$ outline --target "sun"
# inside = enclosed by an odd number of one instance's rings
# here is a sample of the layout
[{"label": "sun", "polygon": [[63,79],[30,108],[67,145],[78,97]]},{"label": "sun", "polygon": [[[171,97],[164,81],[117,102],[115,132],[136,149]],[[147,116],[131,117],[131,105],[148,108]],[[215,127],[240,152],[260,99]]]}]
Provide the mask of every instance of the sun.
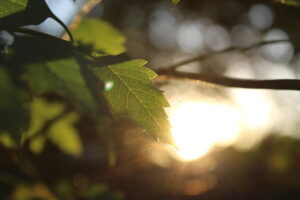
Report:
[{"label": "sun", "polygon": [[180,104],[171,111],[170,116],[170,120],[172,127],[172,134],[175,142],[178,148],[178,154],[182,159],[187,161],[194,160],[204,155],[215,145],[228,145],[233,143],[239,132],[239,118],[236,110],[229,105],[215,102],[186,102]]}]

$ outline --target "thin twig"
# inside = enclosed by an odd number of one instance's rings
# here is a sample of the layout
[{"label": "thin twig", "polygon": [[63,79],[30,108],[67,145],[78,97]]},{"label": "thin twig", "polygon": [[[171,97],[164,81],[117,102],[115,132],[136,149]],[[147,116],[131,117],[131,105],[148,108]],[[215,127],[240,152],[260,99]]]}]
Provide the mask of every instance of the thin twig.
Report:
[{"label": "thin twig", "polygon": [[265,80],[243,79],[235,78],[231,78],[223,76],[217,76],[219,75],[214,76],[205,74],[197,73],[180,72],[174,71],[161,70],[159,74],[161,78],[186,80],[195,81],[205,81],[203,82],[211,83],[222,86],[229,87],[245,88],[252,89],[262,89],[285,90],[300,90],[300,80],[296,79],[283,79]]},{"label": "thin twig", "polygon": [[88,2],[86,2],[80,11],[76,16],[76,17],[70,25],[69,24],[70,29],[72,29],[78,26],[78,25],[83,17],[96,5],[102,1],[103,0],[88,0]]},{"label": "thin twig", "polygon": [[230,47],[222,50],[213,52],[206,54],[200,55],[196,57],[184,60],[174,64],[166,66],[159,67],[159,69],[165,69],[174,70],[179,67],[190,63],[203,60],[214,56],[230,52],[239,51],[245,51],[256,48],[266,45],[269,45],[275,43],[285,42],[289,42],[289,40],[285,39],[281,40],[277,40],[263,41],[252,45],[247,47],[241,48]]}]

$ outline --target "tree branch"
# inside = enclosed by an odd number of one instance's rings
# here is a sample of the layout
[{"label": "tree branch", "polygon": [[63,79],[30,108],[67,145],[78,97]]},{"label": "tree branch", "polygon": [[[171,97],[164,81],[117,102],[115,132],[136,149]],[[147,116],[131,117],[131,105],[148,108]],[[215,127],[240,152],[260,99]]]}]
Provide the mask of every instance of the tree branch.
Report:
[{"label": "tree branch", "polygon": [[158,81],[166,79],[175,79],[191,81],[198,81],[205,82],[227,87],[232,87],[252,89],[263,89],[286,90],[300,90],[300,80],[296,79],[281,79],[267,80],[245,79],[233,78],[227,77],[220,75],[212,75],[200,73],[196,73],[182,72],[175,71],[175,69],[179,67],[193,62],[202,60],[218,55],[225,53],[236,51],[245,51],[266,45],[282,42],[287,42],[290,40],[273,40],[269,41],[264,41],[244,48],[238,49],[234,47],[230,47],[226,49],[219,51],[213,52],[208,54],[200,55],[196,57],[182,61],[172,65],[161,67],[157,72],[159,76]]},{"label": "tree branch", "polygon": [[300,90],[300,80],[296,79],[283,79],[265,80],[243,79],[235,78],[231,78],[223,76],[217,76],[219,75],[214,76],[205,74],[197,73],[179,72],[175,71],[161,70],[158,72],[161,79],[165,78],[170,79],[170,78],[175,79],[184,80],[197,81],[201,81],[227,87],[247,88],[250,89],[265,89],[288,90]]}]

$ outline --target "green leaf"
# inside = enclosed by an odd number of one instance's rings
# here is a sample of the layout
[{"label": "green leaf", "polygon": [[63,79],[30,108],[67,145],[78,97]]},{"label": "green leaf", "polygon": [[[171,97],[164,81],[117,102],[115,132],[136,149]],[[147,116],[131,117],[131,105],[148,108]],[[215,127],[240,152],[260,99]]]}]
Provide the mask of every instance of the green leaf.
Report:
[{"label": "green leaf", "polygon": [[25,110],[23,109],[21,97],[20,92],[16,87],[5,68],[1,66],[0,67],[0,92],[1,96],[0,101],[0,132],[5,131],[3,132],[8,132],[13,135],[12,136],[13,138],[18,139],[22,130],[22,128],[24,128],[26,121],[26,117]]},{"label": "green leaf", "polygon": [[172,0],[172,2],[175,6],[176,5],[181,1],[179,0]]},{"label": "green leaf", "polygon": [[169,123],[164,108],[165,107],[170,106],[161,91],[155,88],[151,80],[156,76],[156,73],[149,69],[143,66],[147,62],[143,60],[134,60],[126,62],[118,64],[110,65],[103,67],[94,67],[90,69],[105,83],[105,90],[104,94],[112,109],[115,114],[124,115],[129,115],[129,117],[144,128],[155,138],[157,138],[165,142],[171,142],[169,131]]},{"label": "green leaf", "polygon": [[79,25],[76,29],[72,31],[72,33],[75,39],[81,43],[85,44],[90,45],[94,48],[99,51],[103,51],[105,53],[115,55],[122,53],[125,51],[124,42],[125,44],[125,39],[118,30],[117,30],[113,27],[107,22],[103,20],[97,19],[83,19]]},{"label": "green leaf", "polygon": [[64,58],[66,59],[61,59],[39,63],[30,64],[28,67],[28,77],[31,87],[35,94],[42,95],[51,92],[55,92],[64,96],[71,100],[75,105],[83,111],[88,112],[92,111],[95,112],[98,107],[97,103],[88,86],[82,74],[81,68],[75,59],[69,58]]},{"label": "green leaf", "polygon": [[300,0],[275,0],[277,1],[287,5],[298,6],[300,5]]},{"label": "green leaf", "polygon": [[82,146],[80,137],[78,132],[74,125],[78,120],[79,116],[75,112],[71,112],[53,124],[50,128],[48,132],[48,136],[51,141],[61,149],[64,153],[69,154],[75,156],[80,156],[82,153]]},{"label": "green leaf", "polygon": [[25,10],[27,5],[27,0],[1,0],[0,3],[0,18],[2,18],[9,15]]}]

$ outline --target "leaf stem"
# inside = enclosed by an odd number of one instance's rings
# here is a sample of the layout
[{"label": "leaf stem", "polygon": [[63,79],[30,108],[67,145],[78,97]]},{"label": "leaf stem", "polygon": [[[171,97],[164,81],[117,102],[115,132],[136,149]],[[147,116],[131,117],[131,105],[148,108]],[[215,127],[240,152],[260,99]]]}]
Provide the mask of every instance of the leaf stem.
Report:
[{"label": "leaf stem", "polygon": [[73,42],[74,40],[72,34],[69,29],[57,16],[52,13],[51,19],[52,18],[58,23],[62,26],[69,36],[70,40],[70,42]]}]

